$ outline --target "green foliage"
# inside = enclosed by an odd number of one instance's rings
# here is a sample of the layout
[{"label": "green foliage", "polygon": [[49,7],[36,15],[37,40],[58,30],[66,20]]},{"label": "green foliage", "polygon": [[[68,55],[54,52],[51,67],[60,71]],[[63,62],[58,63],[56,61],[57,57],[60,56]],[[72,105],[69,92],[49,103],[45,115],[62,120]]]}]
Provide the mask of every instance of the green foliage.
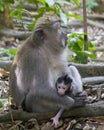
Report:
[{"label": "green foliage", "polygon": [[8,0],[10,1],[6,0],[0,0],[0,11],[4,11],[4,6],[6,6],[4,5],[9,6],[10,3],[14,3],[14,0]]},{"label": "green foliage", "polygon": [[99,5],[98,4],[96,1],[97,0],[87,0],[87,5],[86,3],[87,9],[90,9]]},{"label": "green foliage", "polygon": [[6,61],[7,60],[12,60],[17,51],[17,49],[1,49],[0,52],[0,56],[1,54],[0,60]]},{"label": "green foliage", "polygon": [[[62,6],[61,8],[62,4],[67,3],[68,5],[70,1],[74,2],[74,5],[75,3],[78,7],[79,5],[79,0],[21,0],[23,1],[19,0],[15,0],[18,4],[16,9],[12,11],[10,15],[12,16],[16,16],[17,18],[17,22],[20,22],[21,24],[22,19],[22,15],[24,12],[27,13],[28,16],[31,16],[31,12],[28,11],[22,7],[23,3],[26,2],[34,4],[34,7],[36,4],[37,8],[37,15],[35,15],[32,22],[30,23],[32,24],[27,25],[23,25],[26,27],[30,30],[33,30],[34,28],[35,23],[37,19],[41,16],[43,16],[43,14],[47,12],[56,13],[66,25],[67,21],[67,19],[70,15],[65,12],[62,8]],[[76,16],[72,15],[71,15],[71,17],[78,17],[75,15]]]},{"label": "green foliage", "polygon": [[0,110],[2,110],[3,106],[3,105],[8,103],[8,99],[6,98],[2,99],[0,99]]},{"label": "green foliage", "polygon": [[1,1],[0,6],[0,11],[4,11],[4,3],[5,2]]},{"label": "green foliage", "polygon": [[80,63],[84,63],[84,59],[86,55],[86,57],[95,58],[95,56],[91,51],[95,50],[94,44],[90,41],[88,41],[88,50],[84,50],[84,37],[83,39],[84,35],[85,34],[77,33],[73,33],[69,35],[68,40],[68,48],[73,51],[71,52],[74,52],[75,56],[76,57],[73,57],[74,62]]},{"label": "green foliage", "polygon": [[80,5],[79,0],[70,0],[73,1],[78,7]]},{"label": "green foliage", "polygon": [[21,20],[22,19],[22,15],[23,11],[21,7],[17,7],[17,9],[13,10],[10,15],[11,16],[15,16],[15,14],[17,18],[17,22]]}]

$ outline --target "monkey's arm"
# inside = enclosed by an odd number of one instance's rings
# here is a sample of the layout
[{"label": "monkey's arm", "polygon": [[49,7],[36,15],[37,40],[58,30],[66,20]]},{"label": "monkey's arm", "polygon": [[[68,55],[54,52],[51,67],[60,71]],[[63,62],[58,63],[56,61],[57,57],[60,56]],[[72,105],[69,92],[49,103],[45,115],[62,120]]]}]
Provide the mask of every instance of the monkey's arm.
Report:
[{"label": "monkey's arm", "polygon": [[18,82],[18,78],[21,78],[19,76],[21,75],[16,76],[16,73],[17,65],[13,65],[10,73],[10,78],[9,82],[10,90],[9,89],[10,94],[13,98],[13,100],[16,104],[16,106],[20,106],[25,98],[25,91],[21,88],[23,87],[19,87],[17,83]]},{"label": "monkey's arm", "polygon": [[72,94],[71,92],[72,96],[70,95],[73,99],[74,98],[75,101],[74,106],[84,106],[86,103],[87,98],[87,94],[84,90],[83,92],[83,87],[81,77],[76,67],[72,65],[67,68],[67,72],[66,72],[69,76],[70,77],[72,78]]},{"label": "monkey's arm", "polygon": [[62,107],[55,116],[50,119],[53,120],[52,127],[53,125],[56,129],[58,127],[59,119],[61,116],[64,110]]},{"label": "monkey's arm", "polygon": [[78,92],[79,93],[83,92],[83,87],[81,77],[79,72],[75,66],[72,65],[67,68],[67,72],[69,76],[70,78],[71,76],[72,81],[73,93],[75,96]]},{"label": "monkey's arm", "polygon": [[[41,111],[43,111],[47,108],[48,109],[49,107],[49,111],[54,110],[59,110],[61,108],[68,109],[72,107],[74,103],[74,99],[70,97],[65,95],[66,96],[59,96],[56,91],[56,89],[51,88],[43,86],[46,88],[37,90],[36,89],[36,93],[34,95],[32,91],[29,92],[26,98],[26,102],[28,102],[25,104],[31,103],[32,100],[33,107],[36,109],[37,105],[33,104],[37,101],[35,100],[38,99],[37,103],[40,105],[38,106],[42,105],[45,107],[41,108]],[[34,100],[31,99],[34,98]]]}]

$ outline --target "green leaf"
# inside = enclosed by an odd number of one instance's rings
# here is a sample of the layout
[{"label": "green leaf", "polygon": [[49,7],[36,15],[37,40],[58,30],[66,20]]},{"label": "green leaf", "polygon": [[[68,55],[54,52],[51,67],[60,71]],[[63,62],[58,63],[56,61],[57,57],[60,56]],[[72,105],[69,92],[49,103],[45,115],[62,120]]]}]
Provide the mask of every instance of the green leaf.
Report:
[{"label": "green leaf", "polygon": [[96,1],[97,0],[87,0],[86,7],[87,5],[87,9],[90,9],[99,5],[98,4]]},{"label": "green leaf", "polygon": [[95,56],[92,52],[88,51],[83,51],[84,55],[91,58],[95,58]]},{"label": "green leaf", "polygon": [[95,55],[91,52],[94,48],[95,50],[94,45],[91,41],[88,41],[88,50],[86,50],[88,51],[84,50],[84,37],[83,39],[84,33],[73,33],[69,35],[68,38],[68,48],[73,51],[76,55],[74,58],[75,62],[80,63],[85,63],[85,55],[86,57],[95,58]]},{"label": "green leaf", "polygon": [[8,103],[8,99],[4,98],[6,99],[0,99],[0,110],[2,110],[3,105]]},{"label": "green leaf", "polygon": [[79,20],[83,20],[83,17],[80,16],[76,14],[67,14],[67,16],[69,16]]},{"label": "green leaf", "polygon": [[35,23],[35,19],[33,19],[31,23],[32,24],[30,24],[25,27],[32,31],[34,29]]},{"label": "green leaf", "polygon": [[13,56],[17,53],[17,49],[11,49],[10,48],[9,53]]},{"label": "green leaf", "polygon": [[2,57],[0,59],[4,61],[8,60],[12,60],[16,53],[17,53],[17,49],[4,49],[0,50],[0,55],[2,55]]},{"label": "green leaf", "polygon": [[80,6],[80,4],[79,0],[73,0],[76,5],[79,6]]},{"label": "green leaf", "polygon": [[45,0],[37,0],[44,5],[46,4]]},{"label": "green leaf", "polygon": [[4,11],[4,9],[2,5],[0,5],[0,11]]},{"label": "green leaf", "polygon": [[13,10],[10,14],[11,17],[15,16],[16,14],[17,16],[18,10],[19,9],[14,9],[16,10]]}]

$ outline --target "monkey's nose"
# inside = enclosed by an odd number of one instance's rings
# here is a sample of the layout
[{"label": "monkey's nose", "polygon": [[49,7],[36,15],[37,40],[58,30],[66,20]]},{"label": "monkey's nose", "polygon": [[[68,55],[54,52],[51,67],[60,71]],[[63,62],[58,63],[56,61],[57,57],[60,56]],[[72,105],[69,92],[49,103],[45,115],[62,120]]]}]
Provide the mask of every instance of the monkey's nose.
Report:
[{"label": "monkey's nose", "polygon": [[58,90],[58,94],[61,96],[62,96],[66,93],[64,91],[60,90]]}]

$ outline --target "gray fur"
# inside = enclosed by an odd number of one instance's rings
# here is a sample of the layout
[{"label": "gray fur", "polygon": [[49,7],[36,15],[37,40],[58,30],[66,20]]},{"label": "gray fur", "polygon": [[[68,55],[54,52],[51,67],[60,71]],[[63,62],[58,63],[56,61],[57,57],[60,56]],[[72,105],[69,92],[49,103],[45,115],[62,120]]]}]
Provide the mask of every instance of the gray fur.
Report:
[{"label": "gray fur", "polygon": [[[66,63],[66,57],[62,57],[64,56],[66,47],[65,46],[67,42],[67,35],[63,32],[61,30],[59,21],[56,22],[59,22],[55,25],[59,25],[59,28],[51,27],[54,25],[52,24],[48,24],[47,22],[47,25],[43,26],[32,33],[32,35],[27,39],[19,50],[16,56],[12,65],[10,76],[10,88],[11,94],[14,99],[14,100],[18,106],[23,104],[24,102],[25,106],[24,106],[26,111],[35,112],[43,112],[57,110],[60,108],[68,109],[73,106],[74,102],[74,99],[65,95],[65,96],[62,97],[58,95],[55,86],[56,81],[59,76],[64,74],[68,69]],[[79,73],[74,69],[70,68],[68,72],[74,73],[74,75],[72,74],[73,77],[76,76],[76,72]],[[80,78],[76,81],[80,82]]]}]

